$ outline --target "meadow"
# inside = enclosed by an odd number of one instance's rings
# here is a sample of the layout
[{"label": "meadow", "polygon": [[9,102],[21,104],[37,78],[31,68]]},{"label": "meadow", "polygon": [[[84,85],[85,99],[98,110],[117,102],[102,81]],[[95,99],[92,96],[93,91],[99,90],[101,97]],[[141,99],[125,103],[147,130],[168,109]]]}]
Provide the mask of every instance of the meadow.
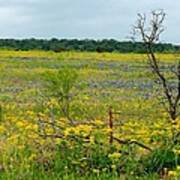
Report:
[{"label": "meadow", "polygon": [[[147,58],[145,54],[135,54],[75,52],[63,52],[57,53],[49,51],[20,51],[0,50],[0,146],[0,179],[23,179],[104,179],[158,179],[163,178],[172,179],[176,179],[180,178],[180,145],[172,143],[172,128],[180,132],[180,119],[176,119],[176,124],[172,124],[168,115],[158,97],[161,90],[158,85],[154,82],[154,76],[147,62]],[[69,74],[76,72],[77,77],[75,82],[70,90],[71,99],[68,105],[68,118],[61,110],[62,102],[50,93],[57,90],[48,88],[46,78],[47,74],[57,75],[58,71],[66,69]],[[163,72],[170,76],[168,66],[179,60],[180,54],[157,54],[162,64]]]}]

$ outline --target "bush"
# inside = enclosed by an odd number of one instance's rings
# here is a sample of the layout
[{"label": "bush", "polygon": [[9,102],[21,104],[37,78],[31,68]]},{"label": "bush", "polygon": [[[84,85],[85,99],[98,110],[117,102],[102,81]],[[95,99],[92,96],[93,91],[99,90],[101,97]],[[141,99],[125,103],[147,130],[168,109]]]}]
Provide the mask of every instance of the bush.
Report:
[{"label": "bush", "polygon": [[55,98],[58,102],[60,106],[62,114],[66,117],[69,118],[70,114],[70,104],[72,100],[73,96],[73,94],[72,92],[76,82],[78,76],[76,71],[75,70],[65,67],[55,72],[47,72],[45,75],[46,84],[47,92],[48,96]]},{"label": "bush", "polygon": [[142,162],[144,167],[144,172],[149,174],[150,173],[157,172],[157,173],[161,172],[164,168],[171,169],[175,168],[178,165],[180,165],[180,155],[175,154],[171,149],[164,149],[160,148],[155,150],[145,158],[144,158]]}]

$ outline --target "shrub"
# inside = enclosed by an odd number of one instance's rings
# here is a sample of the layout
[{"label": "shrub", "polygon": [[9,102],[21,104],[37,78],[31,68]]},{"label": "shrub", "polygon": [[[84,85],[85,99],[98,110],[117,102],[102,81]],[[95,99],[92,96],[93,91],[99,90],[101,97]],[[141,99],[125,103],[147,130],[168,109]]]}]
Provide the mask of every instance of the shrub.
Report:
[{"label": "shrub", "polygon": [[180,164],[180,155],[175,154],[172,149],[159,148],[161,149],[156,149],[143,160],[144,172],[150,174],[148,173],[159,172],[157,173],[161,172],[164,168],[171,169],[175,168],[176,166]]},{"label": "shrub", "polygon": [[72,100],[73,96],[73,94],[72,92],[75,86],[76,81],[78,76],[76,71],[72,69],[65,67],[61,69],[60,69],[56,72],[48,72],[45,74],[45,78],[46,82],[47,92],[48,96],[55,98],[58,102],[61,109],[61,113],[66,117],[69,119],[70,117],[70,104]]}]

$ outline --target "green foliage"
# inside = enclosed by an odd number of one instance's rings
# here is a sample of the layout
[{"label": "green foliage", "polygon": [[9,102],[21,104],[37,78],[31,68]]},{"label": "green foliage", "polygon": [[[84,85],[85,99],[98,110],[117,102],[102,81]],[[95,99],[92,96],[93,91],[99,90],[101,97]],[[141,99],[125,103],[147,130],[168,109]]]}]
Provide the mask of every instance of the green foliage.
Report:
[{"label": "green foliage", "polygon": [[77,74],[75,70],[66,68],[64,68],[59,70],[57,71],[59,72],[47,72],[46,76],[45,74],[45,79],[47,80],[49,89],[54,97],[58,98],[59,101],[63,101],[61,100],[66,99],[69,97],[70,92],[72,89],[75,83],[77,78]]},{"label": "green foliage", "polygon": [[171,149],[159,148],[157,149],[156,149],[143,160],[144,172],[149,173],[155,172],[159,172],[163,170],[165,168],[169,169],[174,168],[178,165],[180,165],[180,155],[175,154]]},{"label": "green foliage", "polygon": [[47,90],[50,96],[55,98],[58,102],[61,107],[62,112],[64,115],[65,116],[69,118],[70,108],[70,103],[72,100],[74,94],[72,92],[78,77],[78,75],[76,71],[72,69],[66,67],[61,69],[60,69],[56,72],[48,72],[45,74],[45,78],[47,87]]}]

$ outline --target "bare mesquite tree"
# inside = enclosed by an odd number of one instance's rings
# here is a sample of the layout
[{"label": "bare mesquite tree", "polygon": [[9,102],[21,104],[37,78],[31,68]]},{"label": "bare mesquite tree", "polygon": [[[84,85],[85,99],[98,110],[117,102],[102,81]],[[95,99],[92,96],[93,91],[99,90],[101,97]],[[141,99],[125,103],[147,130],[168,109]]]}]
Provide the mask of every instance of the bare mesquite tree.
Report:
[{"label": "bare mesquite tree", "polygon": [[165,74],[162,70],[160,63],[153,49],[154,45],[159,42],[160,35],[163,33],[164,29],[163,23],[165,19],[166,15],[164,11],[162,10],[156,10],[151,12],[151,17],[148,22],[146,15],[144,14],[138,14],[138,16],[136,24],[133,29],[135,34],[136,35],[140,35],[140,37],[144,44],[146,48],[146,52],[148,57],[148,62],[151,68],[153,73],[158,79],[158,84],[162,87],[163,91],[163,101],[167,111],[173,121],[175,121],[180,114],[179,115],[180,101],[180,61],[179,61],[171,66],[172,67],[168,66],[168,71],[172,73],[173,74],[173,78],[175,85],[172,86],[172,82]]}]

